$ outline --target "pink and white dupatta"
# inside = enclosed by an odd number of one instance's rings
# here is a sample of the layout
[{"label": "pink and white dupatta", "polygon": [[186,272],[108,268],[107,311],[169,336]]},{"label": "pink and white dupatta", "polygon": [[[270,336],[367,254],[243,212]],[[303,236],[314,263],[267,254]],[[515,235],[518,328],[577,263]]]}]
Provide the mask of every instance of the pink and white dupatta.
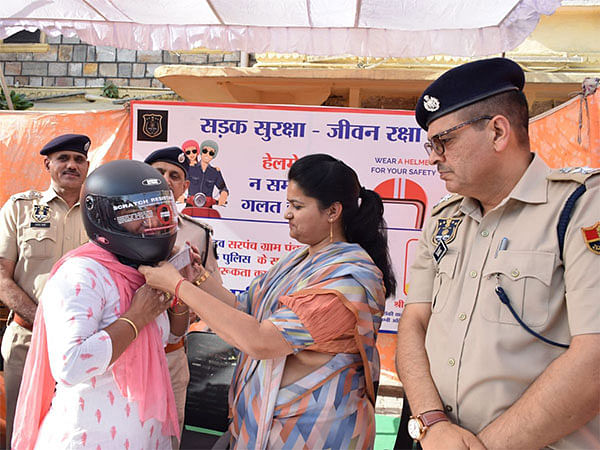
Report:
[{"label": "pink and white dupatta", "polygon": [[[163,435],[179,435],[179,429],[177,413],[166,360],[158,326],[153,320],[139,332],[139,336],[132,342],[114,364],[112,368],[113,375],[122,395],[137,403],[141,421],[154,418],[161,422]],[[37,308],[31,344],[26,362],[16,410],[12,443],[12,448],[16,450],[34,449],[39,429],[50,407],[56,383],[51,373],[48,355],[48,345],[42,305]],[[88,243],[64,255],[54,266],[51,272],[50,278],[67,259],[74,257],[88,257],[98,262],[107,268],[118,289],[120,300],[120,315],[128,310],[135,292],[144,282],[144,277],[134,268],[121,264],[113,254],[92,243]],[[162,392],[167,394],[163,396],[157,394]]]}]

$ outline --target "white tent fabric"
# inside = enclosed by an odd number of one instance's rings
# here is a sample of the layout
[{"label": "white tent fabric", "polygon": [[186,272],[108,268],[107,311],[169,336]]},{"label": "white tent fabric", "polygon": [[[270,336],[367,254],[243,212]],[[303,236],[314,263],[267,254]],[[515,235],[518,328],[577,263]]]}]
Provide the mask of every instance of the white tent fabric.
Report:
[{"label": "white tent fabric", "polygon": [[349,54],[357,56],[414,57],[442,54],[457,56],[482,56],[495,54],[515,48],[533,31],[542,14],[551,15],[560,4],[560,0],[173,0],[1,0],[0,5],[0,40],[23,29],[31,31],[39,28],[49,35],[77,36],[85,43],[141,50],[187,50],[198,47],[227,51],[266,52],[295,52],[314,55],[332,55]]}]

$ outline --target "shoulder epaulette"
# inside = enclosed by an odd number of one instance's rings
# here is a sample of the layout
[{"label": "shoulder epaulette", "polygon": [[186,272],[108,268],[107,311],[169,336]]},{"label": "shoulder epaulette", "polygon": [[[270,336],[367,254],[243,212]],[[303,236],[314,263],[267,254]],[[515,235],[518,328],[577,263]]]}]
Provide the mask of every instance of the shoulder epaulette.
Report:
[{"label": "shoulder epaulette", "polygon": [[433,215],[445,208],[447,206],[458,201],[463,199],[463,196],[458,194],[448,194],[443,197],[433,206],[431,215],[432,214]]},{"label": "shoulder epaulette", "polygon": [[38,191],[34,190],[31,190],[19,193],[18,193],[11,196],[11,200],[13,201],[22,200],[31,200],[36,199],[42,197],[42,193]]},{"label": "shoulder epaulette", "polygon": [[580,167],[567,167],[559,169],[555,169],[550,172],[547,177],[548,180],[557,181],[574,181],[580,184],[584,184],[588,178],[596,174],[600,174],[600,168]]},{"label": "shoulder epaulette", "polygon": [[194,217],[181,213],[180,212],[180,217],[197,225],[207,230],[211,235],[213,234],[213,230],[211,226],[210,226],[204,222]]}]

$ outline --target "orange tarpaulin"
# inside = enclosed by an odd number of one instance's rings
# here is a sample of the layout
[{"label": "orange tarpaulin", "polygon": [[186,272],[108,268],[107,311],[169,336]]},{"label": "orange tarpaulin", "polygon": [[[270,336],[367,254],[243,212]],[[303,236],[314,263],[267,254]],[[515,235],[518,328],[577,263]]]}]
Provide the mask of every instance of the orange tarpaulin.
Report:
[{"label": "orange tarpaulin", "polygon": [[[130,158],[130,117],[128,109],[104,111],[52,112],[7,111],[0,113],[0,204],[4,203],[10,195],[30,189],[46,189],[49,184],[49,177],[43,166],[39,151],[44,144],[58,135],[66,133],[79,133],[88,135],[92,141],[90,155],[91,169],[108,160]],[[581,95],[566,103],[531,120],[530,131],[532,150],[538,153],[551,167],[576,166],[600,167],[600,91],[588,96],[586,109]],[[581,131],[579,131],[580,113],[581,117]]]},{"label": "orange tarpaulin", "polygon": [[582,94],[575,98],[563,104],[552,110],[533,118],[530,123],[530,134],[532,150],[539,154],[550,166],[556,168],[568,166],[577,166],[600,167],[600,88],[595,94],[587,96],[587,109]]},{"label": "orange tarpaulin", "polygon": [[125,159],[130,157],[130,135],[129,110],[61,112],[6,111],[0,113],[0,206],[13,194],[31,189],[45,190],[49,186],[50,178],[43,165],[43,157],[38,153],[44,144],[59,135],[67,133],[85,134],[91,138],[91,146],[89,156],[91,170],[106,161],[117,159]]}]

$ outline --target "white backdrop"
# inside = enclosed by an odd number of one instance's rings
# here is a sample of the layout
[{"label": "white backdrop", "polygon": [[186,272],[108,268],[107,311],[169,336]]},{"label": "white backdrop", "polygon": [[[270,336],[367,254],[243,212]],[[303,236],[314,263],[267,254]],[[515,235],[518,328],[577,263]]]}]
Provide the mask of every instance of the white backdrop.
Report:
[{"label": "white backdrop", "polygon": [[[327,153],[342,160],[355,169],[363,186],[378,191],[384,200],[391,252],[398,284],[397,297],[388,299],[382,331],[394,331],[406,296],[407,272],[422,223],[434,204],[446,193],[434,167],[429,165],[423,146],[426,134],[417,125],[412,111],[355,110],[344,108],[274,106],[262,105],[227,105],[156,102],[132,102],[132,158],[142,160],[155,149],[172,145],[181,146],[187,139],[194,139],[199,143],[208,138],[219,143],[219,152],[210,165],[220,168],[230,192],[227,206],[215,207],[222,218],[202,218],[214,228],[214,237],[218,245],[219,263],[225,285],[234,291],[244,290],[252,278],[271,267],[281,256],[300,245],[289,237],[287,223],[283,218],[286,207],[287,170],[295,159],[311,153]],[[143,115],[164,116],[159,131],[154,122],[153,132],[160,140],[150,140],[143,132]]]}]

